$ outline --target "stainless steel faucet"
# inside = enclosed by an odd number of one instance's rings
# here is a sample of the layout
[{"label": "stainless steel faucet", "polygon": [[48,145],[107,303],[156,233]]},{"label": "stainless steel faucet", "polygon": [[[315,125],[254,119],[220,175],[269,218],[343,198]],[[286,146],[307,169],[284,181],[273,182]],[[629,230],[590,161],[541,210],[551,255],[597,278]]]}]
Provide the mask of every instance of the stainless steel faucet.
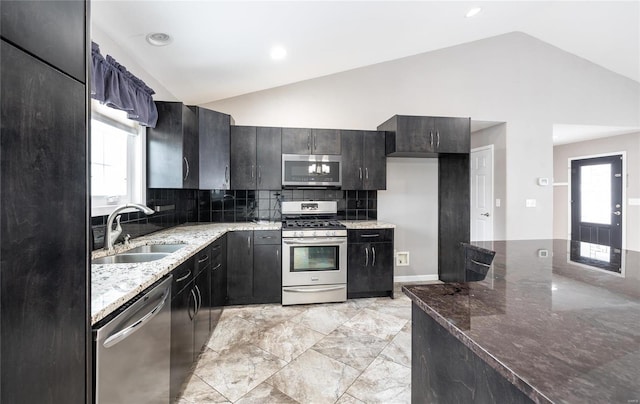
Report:
[{"label": "stainless steel faucet", "polygon": [[[115,242],[121,233],[122,229],[120,222],[121,217],[119,213],[126,209],[133,208],[143,212],[148,215],[152,214],[155,212],[148,207],[140,204],[133,203],[129,203],[124,205],[118,206],[109,216],[107,220],[106,230],[104,240],[105,238],[105,249],[110,252],[113,251],[113,246]],[[114,219],[116,222],[116,227],[117,228],[113,229],[113,225]]]}]

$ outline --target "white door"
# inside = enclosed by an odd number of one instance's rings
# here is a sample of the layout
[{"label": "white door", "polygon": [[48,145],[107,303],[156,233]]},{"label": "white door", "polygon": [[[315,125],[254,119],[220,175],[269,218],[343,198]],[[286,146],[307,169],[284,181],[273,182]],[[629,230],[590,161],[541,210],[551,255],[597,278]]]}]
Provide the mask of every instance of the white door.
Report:
[{"label": "white door", "polygon": [[471,220],[471,241],[486,241],[493,240],[493,145],[491,145],[471,150],[471,210],[470,214]]}]

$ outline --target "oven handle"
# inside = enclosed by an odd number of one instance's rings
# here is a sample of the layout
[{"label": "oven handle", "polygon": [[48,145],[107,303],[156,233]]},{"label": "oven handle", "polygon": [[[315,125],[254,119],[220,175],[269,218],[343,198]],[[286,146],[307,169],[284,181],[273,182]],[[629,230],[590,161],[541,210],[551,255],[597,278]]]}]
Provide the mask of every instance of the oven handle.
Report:
[{"label": "oven handle", "polygon": [[320,244],[324,245],[329,244],[342,244],[347,242],[346,237],[338,238],[326,238],[307,238],[283,239],[283,244]]},{"label": "oven handle", "polygon": [[337,290],[344,289],[345,287],[344,285],[340,285],[338,286],[334,286],[319,288],[313,288],[299,289],[292,287],[287,287],[283,288],[283,290],[289,292],[304,293],[308,293],[321,292]]}]

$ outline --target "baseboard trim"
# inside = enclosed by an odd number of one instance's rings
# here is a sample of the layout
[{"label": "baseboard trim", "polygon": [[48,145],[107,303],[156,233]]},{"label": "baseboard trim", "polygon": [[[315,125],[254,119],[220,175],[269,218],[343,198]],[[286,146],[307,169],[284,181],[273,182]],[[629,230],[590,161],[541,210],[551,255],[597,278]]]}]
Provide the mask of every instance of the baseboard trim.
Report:
[{"label": "baseboard trim", "polygon": [[439,279],[437,274],[432,274],[434,275],[423,275],[401,276],[395,276],[394,278],[394,282],[397,283],[418,282],[429,281],[438,281]]}]

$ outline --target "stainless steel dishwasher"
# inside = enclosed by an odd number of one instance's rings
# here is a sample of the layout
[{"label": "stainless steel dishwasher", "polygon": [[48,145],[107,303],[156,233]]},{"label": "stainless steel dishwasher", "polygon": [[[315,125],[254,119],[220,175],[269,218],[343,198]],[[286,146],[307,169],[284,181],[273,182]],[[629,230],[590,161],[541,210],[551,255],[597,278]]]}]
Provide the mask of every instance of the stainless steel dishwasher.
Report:
[{"label": "stainless steel dishwasher", "polygon": [[150,403],[169,403],[170,397],[169,390],[170,378],[171,295],[172,275],[164,280],[136,299],[128,303],[114,315],[103,325],[93,331],[95,363],[95,404]]}]

